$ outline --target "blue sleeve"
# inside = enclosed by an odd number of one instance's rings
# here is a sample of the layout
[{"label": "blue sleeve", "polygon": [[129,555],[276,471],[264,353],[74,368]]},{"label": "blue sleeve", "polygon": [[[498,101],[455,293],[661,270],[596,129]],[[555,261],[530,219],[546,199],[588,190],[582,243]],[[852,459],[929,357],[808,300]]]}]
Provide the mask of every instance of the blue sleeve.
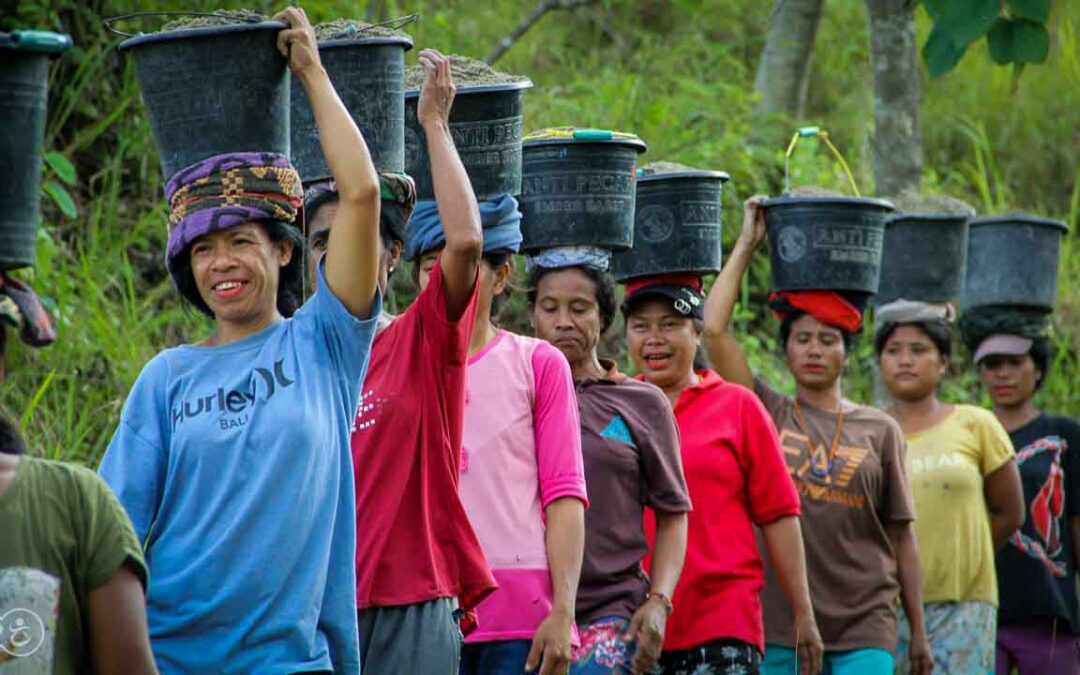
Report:
[{"label": "blue sleeve", "polygon": [[122,412],[120,423],[105,453],[99,469],[99,474],[114,492],[130,518],[140,543],[145,547],[161,502],[168,462],[167,411],[165,361],[159,356],[147,364],[129,393]]},{"label": "blue sleeve", "polygon": [[314,295],[294,316],[294,321],[313,324],[320,343],[321,351],[329,360],[335,371],[347,379],[350,385],[358,387],[365,375],[378,318],[382,311],[382,293],[376,289],[376,296],[371,309],[371,316],[365,320],[354,317],[328,287],[324,273],[325,257],[319,262],[317,274],[318,289]]}]

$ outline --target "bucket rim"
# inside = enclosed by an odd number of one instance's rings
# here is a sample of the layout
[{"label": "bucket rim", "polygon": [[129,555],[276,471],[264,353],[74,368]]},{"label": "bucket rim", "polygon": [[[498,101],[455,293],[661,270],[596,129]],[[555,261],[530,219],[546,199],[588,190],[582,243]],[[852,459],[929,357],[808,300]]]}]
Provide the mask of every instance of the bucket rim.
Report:
[{"label": "bucket rim", "polygon": [[70,34],[53,31],[26,29],[16,29],[9,32],[0,32],[0,51],[21,53],[46,56],[51,58],[59,56],[72,48],[73,42]]},{"label": "bucket rim", "polygon": [[974,210],[969,214],[957,213],[935,212],[913,213],[897,211],[890,218],[887,224],[899,222],[936,223],[954,223],[958,225],[969,223],[975,216]]},{"label": "bucket rim", "polygon": [[693,170],[689,171],[683,171],[659,173],[655,173],[636,176],[639,183],[665,180],[670,179],[696,179],[709,178],[718,179],[723,183],[730,181],[730,175],[726,171],[703,170]]},{"label": "bucket rim", "polygon": [[1063,221],[1050,218],[1020,213],[1009,215],[985,216],[975,218],[970,221],[970,226],[974,227],[986,225],[1009,224],[1024,224],[1041,226],[1059,230],[1064,233],[1069,232],[1069,226]]},{"label": "bucket rim", "polygon": [[868,197],[828,196],[802,196],[788,195],[766,199],[762,204],[763,208],[782,206],[790,206],[803,204],[808,205],[826,205],[830,204],[841,205],[857,205],[873,207],[895,212],[895,206],[887,200],[878,198]]},{"label": "bucket rim", "polygon": [[262,30],[270,30],[279,31],[289,27],[284,23],[279,21],[265,21],[256,23],[241,23],[218,26],[208,26],[180,29],[178,30],[140,34],[122,41],[118,46],[119,50],[126,51],[139,46],[183,39],[197,38]]},{"label": "bucket rim", "polygon": [[[535,84],[529,79],[526,79],[514,82],[485,85],[463,86],[457,87],[456,92],[456,96],[471,94],[477,94],[518,91],[533,88]],[[406,99],[419,98],[420,90],[409,90],[404,93]]]},{"label": "bucket rim", "polygon": [[375,36],[356,39],[350,38],[336,38],[317,41],[318,49],[330,49],[343,48],[353,46],[382,46],[399,45],[404,47],[405,51],[411,50],[414,46],[414,42],[411,37],[402,35],[403,36]]},{"label": "bucket rim", "polygon": [[527,149],[555,145],[623,145],[632,147],[640,154],[646,152],[647,146],[645,142],[639,138],[586,139],[564,138],[543,138],[523,141],[523,149]]}]

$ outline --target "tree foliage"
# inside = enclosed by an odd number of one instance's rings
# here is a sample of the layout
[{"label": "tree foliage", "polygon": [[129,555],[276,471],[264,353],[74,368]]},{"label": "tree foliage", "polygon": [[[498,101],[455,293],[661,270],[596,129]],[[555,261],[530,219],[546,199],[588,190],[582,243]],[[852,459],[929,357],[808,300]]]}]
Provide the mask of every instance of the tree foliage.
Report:
[{"label": "tree foliage", "polygon": [[1018,67],[1028,64],[1044,63],[1048,58],[1050,37],[1048,27],[1052,0],[923,0],[923,4],[935,23],[923,47],[923,57],[932,78],[938,78],[954,69],[972,43],[986,37],[991,58],[999,65],[1014,65]]}]

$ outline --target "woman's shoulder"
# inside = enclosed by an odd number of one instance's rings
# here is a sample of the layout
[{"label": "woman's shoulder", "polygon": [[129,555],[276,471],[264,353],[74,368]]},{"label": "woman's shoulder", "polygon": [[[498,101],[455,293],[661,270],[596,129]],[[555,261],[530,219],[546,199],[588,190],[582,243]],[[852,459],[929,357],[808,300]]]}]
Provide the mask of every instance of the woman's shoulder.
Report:
[{"label": "woman's shoulder", "polygon": [[904,438],[898,422],[886,412],[876,407],[862,404],[852,404],[850,410],[844,414],[846,419],[863,425],[879,435],[886,435]]},{"label": "woman's shoulder", "polygon": [[994,427],[1002,426],[992,411],[986,409],[972,404],[962,403],[958,403],[953,405],[953,418],[958,422],[962,422],[967,424],[984,425]]}]

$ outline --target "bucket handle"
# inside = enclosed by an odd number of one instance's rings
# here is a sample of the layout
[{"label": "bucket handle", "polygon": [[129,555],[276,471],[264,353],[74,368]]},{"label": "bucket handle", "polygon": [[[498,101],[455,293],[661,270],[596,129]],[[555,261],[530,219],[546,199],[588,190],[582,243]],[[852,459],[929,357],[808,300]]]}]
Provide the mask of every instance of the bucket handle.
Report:
[{"label": "bucket handle", "polygon": [[10,48],[48,53],[61,53],[71,48],[73,43],[71,37],[66,34],[35,30],[16,30],[9,32],[0,32],[0,44]]},{"label": "bucket handle", "polygon": [[791,188],[790,181],[790,159],[794,152],[799,141],[803,138],[815,138],[821,140],[832,153],[843,169],[855,196],[860,197],[861,195],[849,166],[842,155],[829,138],[827,131],[815,126],[797,128],[787,147],[784,158],[785,180],[785,192],[790,192]]},{"label": "bucket handle", "polygon": [[245,23],[259,23],[268,20],[262,17],[252,16],[239,17],[226,15],[215,12],[175,11],[152,11],[150,12],[138,12],[103,18],[102,23],[107,30],[124,37],[136,37],[133,34],[121,31],[112,26],[116,22],[149,17],[174,16],[197,17],[212,17],[228,19]]},{"label": "bucket handle", "polygon": [[[238,17],[225,15],[215,12],[173,11],[153,11],[151,12],[138,12],[104,18],[102,21],[105,28],[110,31],[123,37],[132,37],[136,35],[115,29],[112,24],[117,22],[148,17],[175,16],[198,17],[210,17],[230,19],[234,20],[238,19],[245,23],[260,23],[269,19],[255,16]],[[396,30],[419,20],[419,14],[416,13],[374,24],[371,26]]]}]

